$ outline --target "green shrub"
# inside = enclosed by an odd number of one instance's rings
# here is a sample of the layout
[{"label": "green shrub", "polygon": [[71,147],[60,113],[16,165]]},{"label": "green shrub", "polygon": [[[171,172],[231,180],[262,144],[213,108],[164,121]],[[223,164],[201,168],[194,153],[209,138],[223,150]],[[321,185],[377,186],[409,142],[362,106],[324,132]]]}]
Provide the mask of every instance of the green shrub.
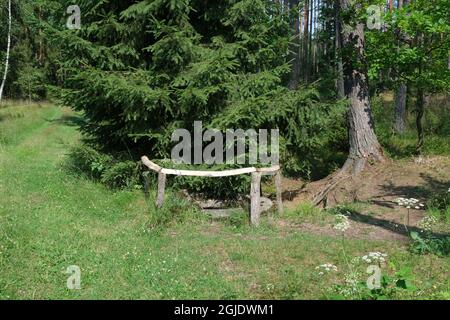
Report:
[{"label": "green shrub", "polygon": [[78,145],[72,148],[69,154],[68,160],[69,159],[68,163],[69,169],[77,173],[85,174],[94,179],[101,179],[102,176],[105,170],[112,164],[113,160],[111,156],[101,153],[95,149],[87,145],[82,145]]},{"label": "green shrub", "polygon": [[239,175],[237,176],[216,178],[202,177],[176,177],[173,181],[173,187],[177,189],[187,189],[190,193],[202,194],[205,198],[224,199],[236,199],[239,195],[248,194],[250,189],[250,175]]},{"label": "green shrub", "polygon": [[86,175],[90,178],[100,181],[111,188],[127,188],[140,186],[140,175],[142,171],[141,165],[137,162],[126,160],[122,160],[120,156],[115,157],[111,155],[103,153],[85,144],[74,146],[69,154],[68,166],[70,170],[78,174],[82,174]]},{"label": "green shrub", "polygon": [[435,237],[430,234],[424,235],[420,235],[416,232],[411,232],[410,235],[413,241],[410,247],[411,251],[416,254],[435,254],[439,256],[448,256],[450,253],[450,237],[443,238],[439,238]]},{"label": "green shrub", "polygon": [[101,177],[101,182],[107,185],[112,188],[121,188],[140,187],[140,173],[142,169],[140,164],[133,161],[125,161],[123,162],[119,162],[105,169]]},{"label": "green shrub", "polygon": [[243,227],[245,227],[249,225],[249,214],[246,212],[242,210],[237,210],[234,212],[228,217],[224,220],[225,224],[234,228],[239,229]]},{"label": "green shrub", "polygon": [[435,210],[439,212],[441,220],[448,221],[450,220],[450,192],[446,191],[442,192],[440,192],[433,194],[427,202],[427,205],[431,210]]},{"label": "green shrub", "polygon": [[154,205],[153,201],[151,201],[148,227],[153,230],[158,229],[165,228],[173,225],[180,224],[187,222],[198,221],[206,218],[206,215],[204,215],[194,206],[185,200],[175,196],[173,193],[167,193],[166,196],[166,200],[162,208],[157,209]]}]

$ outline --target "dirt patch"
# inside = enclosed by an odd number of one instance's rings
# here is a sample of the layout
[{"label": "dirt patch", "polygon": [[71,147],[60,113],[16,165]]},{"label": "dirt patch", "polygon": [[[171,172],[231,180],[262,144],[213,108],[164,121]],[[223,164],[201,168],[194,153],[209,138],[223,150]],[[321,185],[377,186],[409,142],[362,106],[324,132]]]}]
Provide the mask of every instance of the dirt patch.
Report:
[{"label": "dirt patch", "polygon": [[[425,216],[425,210],[409,210],[409,223],[407,222],[408,210],[397,205],[394,200],[400,197],[418,199],[424,204],[434,193],[449,189],[450,183],[450,157],[420,157],[412,159],[399,161],[392,161],[379,165],[364,173],[356,180],[352,181],[352,188],[341,187],[339,191],[340,199],[334,199],[341,203],[361,202],[365,204],[361,209],[349,212],[353,225],[350,237],[383,240],[407,241],[409,232],[414,231],[422,232],[417,223]],[[301,203],[310,200],[312,196],[319,188],[319,183],[315,182],[305,185],[300,181],[295,190],[295,181],[290,181],[287,191],[291,193],[294,188],[296,196],[291,199],[287,196],[284,203],[288,209],[294,209]],[[338,235],[330,226],[321,226],[306,223],[295,226],[285,226],[290,228],[294,227],[303,231],[320,234]]]}]

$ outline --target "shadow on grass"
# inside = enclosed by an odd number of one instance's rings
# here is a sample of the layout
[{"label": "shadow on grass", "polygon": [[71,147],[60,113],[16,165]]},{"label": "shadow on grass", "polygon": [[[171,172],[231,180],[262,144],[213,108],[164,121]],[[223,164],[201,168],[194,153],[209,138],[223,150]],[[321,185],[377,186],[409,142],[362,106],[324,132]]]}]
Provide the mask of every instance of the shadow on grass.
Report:
[{"label": "shadow on grass", "polygon": [[60,118],[56,119],[47,119],[45,120],[52,123],[59,124],[69,126],[73,126],[80,127],[86,123],[86,122],[83,118],[83,117],[76,115],[64,115]]},{"label": "shadow on grass", "polygon": [[417,145],[416,143],[412,143],[405,145],[398,145],[392,142],[385,142],[384,144],[383,142],[383,147],[387,153],[388,154],[393,158],[398,159],[402,159],[417,155]]},{"label": "shadow on grass", "polygon": [[411,232],[416,232],[419,234],[426,232],[432,236],[436,238],[442,239],[450,236],[450,233],[440,233],[434,232],[430,233],[424,229],[418,227],[412,226],[407,226],[407,230],[404,225],[400,225],[396,222],[389,220],[376,217],[369,214],[363,214],[355,210],[345,209],[350,213],[349,218],[353,221],[370,225],[382,228],[388,231],[404,236],[409,237]]},{"label": "shadow on grass", "polygon": [[[421,173],[420,176],[423,179],[424,183],[420,185],[412,185],[396,186],[391,183],[383,185],[382,187],[384,194],[379,197],[391,196],[400,197],[427,199],[433,196],[437,192],[443,191],[448,189],[448,185],[450,185],[450,181],[444,181],[438,180],[426,173]],[[373,200],[372,202],[376,204],[390,208],[394,208],[392,202],[379,200]]]}]

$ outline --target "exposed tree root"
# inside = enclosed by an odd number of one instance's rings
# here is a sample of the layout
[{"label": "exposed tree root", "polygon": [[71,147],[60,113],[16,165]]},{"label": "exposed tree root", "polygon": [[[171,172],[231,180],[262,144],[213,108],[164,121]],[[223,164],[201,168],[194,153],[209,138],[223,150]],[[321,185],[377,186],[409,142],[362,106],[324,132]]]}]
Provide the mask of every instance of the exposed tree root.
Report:
[{"label": "exposed tree root", "polygon": [[[341,202],[339,198],[342,198],[342,194],[339,194],[338,189],[344,190],[347,195],[347,201],[355,201],[357,198],[357,190],[358,178],[361,173],[366,170],[370,160],[366,158],[348,158],[344,165],[339,171],[324,179],[321,184],[325,185],[314,195],[312,202],[317,206],[323,204],[324,207],[332,206]],[[384,162],[384,157],[375,157],[372,159],[376,162]],[[351,199],[348,199],[349,195]]]}]

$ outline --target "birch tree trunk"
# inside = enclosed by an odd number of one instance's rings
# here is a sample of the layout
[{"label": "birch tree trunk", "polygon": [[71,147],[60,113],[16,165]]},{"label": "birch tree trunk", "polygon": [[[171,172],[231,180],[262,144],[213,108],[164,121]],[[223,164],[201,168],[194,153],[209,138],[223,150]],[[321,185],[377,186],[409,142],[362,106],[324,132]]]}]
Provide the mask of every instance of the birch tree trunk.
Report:
[{"label": "birch tree trunk", "polygon": [[[364,24],[360,22],[352,23],[348,22],[342,18],[342,14],[340,14],[340,24],[341,46],[345,52],[343,69],[344,71],[345,94],[349,101],[348,122],[349,128],[349,144],[350,146],[348,159],[343,168],[343,171],[352,172],[352,175],[356,175],[363,170],[368,161],[373,162],[379,162],[384,161],[384,156],[382,148],[377,139],[374,129],[374,125],[369,98],[369,87],[365,68],[366,64],[365,57],[365,47]],[[340,0],[340,10],[345,12],[350,9],[352,0]]]},{"label": "birch tree trunk", "polygon": [[11,40],[11,25],[12,21],[11,4],[11,0],[9,0],[8,3],[8,33],[7,48],[5,66],[3,78],[2,83],[0,87],[0,101],[2,100],[3,96],[4,87],[6,82],[7,75],[9,63],[10,50]]}]

